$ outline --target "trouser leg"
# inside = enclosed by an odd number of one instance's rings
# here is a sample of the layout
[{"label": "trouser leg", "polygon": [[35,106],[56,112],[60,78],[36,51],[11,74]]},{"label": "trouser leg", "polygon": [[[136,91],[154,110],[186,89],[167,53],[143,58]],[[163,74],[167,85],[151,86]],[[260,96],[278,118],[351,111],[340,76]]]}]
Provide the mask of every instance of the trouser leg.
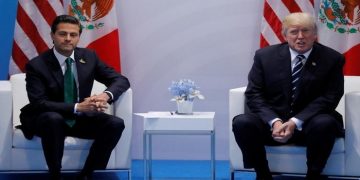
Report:
[{"label": "trouser leg", "polygon": [[322,114],[316,116],[309,121],[303,128],[305,135],[305,143],[307,147],[307,156],[308,176],[319,176],[323,170],[330,155],[335,141],[336,136],[337,124],[336,120],[331,116],[327,114]]},{"label": "trouser leg", "polygon": [[271,136],[270,127],[262,121],[257,116],[249,114],[242,114],[234,117],[232,126],[235,139],[241,150],[243,155],[243,162],[245,168],[255,168],[258,177],[266,177],[262,179],[270,179],[271,175],[268,167],[268,163],[266,157],[266,153],[264,145],[267,137]]},{"label": "trouser leg", "polygon": [[37,118],[35,126],[36,127],[35,131],[36,135],[41,137],[42,146],[44,154],[49,170],[50,174],[53,176],[60,176],[61,166],[61,162],[63,154],[64,149],[65,131],[65,125],[63,117],[59,113],[53,112],[44,112]]},{"label": "trouser leg", "polygon": [[74,133],[76,136],[86,138],[95,139],[90,149],[87,159],[83,168],[82,173],[87,174],[91,174],[94,170],[101,169],[105,169],[106,167],[112,151],[114,149],[118,142],[125,127],[123,120],[117,117],[102,113],[100,113],[95,116],[81,117],[82,120],[74,126],[76,130],[81,130],[81,133]]}]

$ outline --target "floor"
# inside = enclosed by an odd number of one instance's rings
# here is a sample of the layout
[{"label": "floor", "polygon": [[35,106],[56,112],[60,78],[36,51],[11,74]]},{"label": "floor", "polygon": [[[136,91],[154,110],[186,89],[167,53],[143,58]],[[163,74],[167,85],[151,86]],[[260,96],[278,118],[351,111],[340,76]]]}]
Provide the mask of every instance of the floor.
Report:
[{"label": "floor", "polygon": [[[210,180],[210,165],[209,161],[184,161],[163,160],[159,161],[153,161],[153,179],[156,180]],[[0,172],[0,180],[44,180],[48,179],[47,173],[41,172],[19,172],[15,173],[9,172]],[[94,180],[128,180],[128,173],[125,171],[121,171],[119,172],[96,172],[94,175]],[[229,172],[229,161],[216,161],[216,180],[229,180],[230,175]],[[131,180],[143,180],[144,175],[143,170],[143,160],[132,160]],[[255,174],[252,172],[240,172],[235,174],[235,180],[255,180]],[[301,176],[286,176],[274,176],[274,180],[302,180],[305,178]],[[77,173],[75,172],[65,172],[62,177],[66,180],[75,180]],[[329,180],[337,180],[344,179],[359,180],[360,178],[340,178],[330,177]]]}]

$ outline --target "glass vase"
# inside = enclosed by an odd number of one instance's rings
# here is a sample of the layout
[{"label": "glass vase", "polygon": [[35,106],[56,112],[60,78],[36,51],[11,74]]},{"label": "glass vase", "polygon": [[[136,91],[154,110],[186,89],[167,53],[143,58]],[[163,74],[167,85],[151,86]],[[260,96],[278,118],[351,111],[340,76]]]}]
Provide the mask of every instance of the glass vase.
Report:
[{"label": "glass vase", "polygon": [[193,101],[178,101],[177,104],[177,109],[176,113],[181,114],[192,114],[193,112]]}]

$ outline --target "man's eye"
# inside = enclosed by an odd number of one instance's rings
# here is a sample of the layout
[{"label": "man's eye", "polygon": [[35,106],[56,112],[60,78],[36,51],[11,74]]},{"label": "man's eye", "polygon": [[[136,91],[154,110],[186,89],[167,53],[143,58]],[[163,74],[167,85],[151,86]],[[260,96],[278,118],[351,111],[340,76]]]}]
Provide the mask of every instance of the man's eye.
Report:
[{"label": "man's eye", "polygon": [[291,33],[289,34],[295,35],[299,33],[299,31],[298,30],[294,30],[289,32]]}]

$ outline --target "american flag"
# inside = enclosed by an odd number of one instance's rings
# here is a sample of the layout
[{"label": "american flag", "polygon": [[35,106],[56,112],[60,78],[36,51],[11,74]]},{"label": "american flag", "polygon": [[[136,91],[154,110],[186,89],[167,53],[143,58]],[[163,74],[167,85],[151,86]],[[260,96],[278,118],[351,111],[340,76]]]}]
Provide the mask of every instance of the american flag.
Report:
[{"label": "american flag", "polygon": [[19,0],[18,2],[17,15],[15,25],[13,46],[9,66],[9,75],[25,72],[25,64],[30,60],[46,50],[53,47],[52,40],[50,36],[52,22],[55,17],[62,14],[71,14],[80,19],[83,27],[83,32],[78,46],[91,48],[95,50],[101,59],[116,70],[120,72],[120,61],[119,38],[117,23],[115,0],[96,0],[91,3],[93,4],[86,4],[85,1],[75,0]]},{"label": "american flag", "polygon": [[294,12],[306,12],[315,15],[314,6],[314,0],[265,0],[264,3],[263,18],[262,16],[261,24],[260,47],[265,47],[269,45],[277,44],[285,41],[281,33],[282,19],[287,15]]}]

